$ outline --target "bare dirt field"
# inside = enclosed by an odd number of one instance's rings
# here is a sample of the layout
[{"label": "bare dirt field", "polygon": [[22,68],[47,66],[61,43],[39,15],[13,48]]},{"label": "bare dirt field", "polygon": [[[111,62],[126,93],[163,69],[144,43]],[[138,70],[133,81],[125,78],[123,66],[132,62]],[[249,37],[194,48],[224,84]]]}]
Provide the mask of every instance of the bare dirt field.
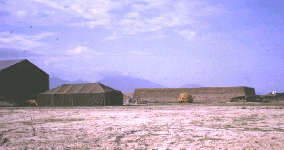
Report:
[{"label": "bare dirt field", "polygon": [[187,104],[183,105],[176,104],[172,105],[159,105],[104,107],[19,107],[21,108],[4,107],[0,108],[0,136],[1,140],[0,149],[284,149],[284,111],[283,106],[262,106],[240,105],[236,106],[230,105],[222,105]]}]

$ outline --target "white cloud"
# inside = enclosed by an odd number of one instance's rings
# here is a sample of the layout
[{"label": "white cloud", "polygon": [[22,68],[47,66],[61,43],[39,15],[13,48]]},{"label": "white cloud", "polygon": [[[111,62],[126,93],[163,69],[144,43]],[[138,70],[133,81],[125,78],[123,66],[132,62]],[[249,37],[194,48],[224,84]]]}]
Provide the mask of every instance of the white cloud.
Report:
[{"label": "white cloud", "polygon": [[168,7],[167,4],[167,0],[144,0],[144,2],[148,3],[146,4],[133,4],[131,5],[132,9],[136,10],[137,11],[143,12],[151,9],[157,9],[155,10],[159,11],[157,10],[162,8],[163,9],[167,7]]},{"label": "white cloud", "polygon": [[148,23],[151,24],[158,24],[164,22],[165,18],[164,20],[164,17],[155,17],[155,18],[147,20]]},{"label": "white cloud", "polygon": [[182,22],[180,18],[174,15],[170,14],[166,14],[158,17],[156,17],[152,19],[147,20],[148,23],[152,25],[161,25],[165,27],[177,26],[181,25],[185,25],[186,24]]},{"label": "white cloud", "polygon": [[135,12],[130,12],[132,13],[128,13],[127,16],[129,18],[139,18],[140,14],[139,16],[139,13]]},{"label": "white cloud", "polygon": [[196,35],[197,34],[193,31],[187,30],[182,30],[184,31],[179,31],[179,35],[180,34],[186,38],[188,40],[192,40]]},{"label": "white cloud", "polygon": [[136,55],[151,55],[149,53],[138,51],[130,51],[125,54]]},{"label": "white cloud", "polygon": [[46,61],[44,61],[45,65],[49,66],[47,65],[49,65],[49,61],[44,60]]},{"label": "white cloud", "polygon": [[4,8],[4,11],[12,13],[6,19],[6,23],[11,24],[18,24],[17,22],[33,24],[34,25],[55,25],[62,24],[69,25],[67,24],[78,25],[88,25],[91,27],[98,25],[108,25],[112,19],[112,17],[109,12],[110,10],[117,9],[121,8],[121,3],[117,2],[114,2],[110,0],[98,1],[81,0],[67,1],[61,1],[41,0],[27,1],[15,0],[13,1],[8,1]]},{"label": "white cloud", "polygon": [[[182,27],[189,26],[193,29],[208,29],[210,24],[201,20],[200,17],[204,18],[209,17],[220,14],[225,12],[225,10],[222,6],[218,5],[211,5],[207,2],[191,1],[177,1],[179,2],[169,0],[165,1],[166,0],[156,0],[158,1],[144,0],[148,3],[140,4],[131,4],[131,12],[124,16],[119,23],[122,27],[125,34],[135,34],[149,32],[165,30],[169,29],[173,27],[178,27],[178,26]],[[186,36],[189,37],[194,35],[191,34]],[[187,32],[182,34],[188,34]]]},{"label": "white cloud", "polygon": [[133,4],[132,6],[132,10],[133,9],[137,11],[143,11],[148,8],[144,5],[142,4]]},{"label": "white cloud", "polygon": [[128,19],[124,19],[120,21],[119,24],[122,25],[133,25],[134,24],[134,20]]},{"label": "white cloud", "polygon": [[53,32],[45,32],[40,34],[34,35],[30,35],[18,34],[7,32],[0,32],[0,47],[6,47],[18,49],[23,50],[31,50],[35,48],[42,47],[49,47],[49,44],[46,43],[41,41],[41,40],[50,36],[53,36],[57,34]]},{"label": "white cloud", "polygon": [[72,26],[76,26],[87,27],[91,29],[95,27],[96,26],[101,25],[105,25],[110,23],[110,20],[106,19],[102,19],[100,20],[92,21],[77,23],[71,23],[68,25]]},{"label": "white cloud", "polygon": [[[91,28],[98,26],[104,26],[108,29],[122,30],[126,34],[136,34],[140,33],[160,31],[164,29],[166,30],[177,26],[182,27],[189,26],[195,29],[206,29],[210,27],[210,23],[202,22],[201,18],[211,17],[227,11],[220,5],[212,5],[206,2],[196,1],[189,1],[181,0],[183,1],[163,0],[137,0],[139,1],[131,0],[125,1],[121,0],[117,1],[107,0],[98,0],[94,1],[84,0],[64,1],[42,0],[27,1],[15,0],[12,2],[8,1],[3,10],[11,13],[5,19],[7,24],[20,24],[20,22],[36,25],[64,25],[79,26]],[[121,10],[117,12],[112,10]],[[141,2],[139,4],[134,2]],[[130,7],[130,9],[125,9]]]},{"label": "white cloud", "polygon": [[73,56],[80,56],[89,57],[89,58],[94,56],[97,55],[104,55],[103,53],[99,53],[95,52],[87,47],[79,46],[73,49],[68,50],[67,53],[68,55]]},{"label": "white cloud", "polygon": [[161,25],[157,25],[149,23],[146,21],[125,19],[123,20],[118,24],[125,26],[123,28],[123,32],[126,34],[131,34],[129,35],[140,33],[156,31],[162,29]]},{"label": "white cloud", "polygon": [[163,34],[159,34],[154,36],[150,39],[162,39],[168,36],[165,35]]},{"label": "white cloud", "polygon": [[112,36],[107,37],[102,40],[115,40],[121,38],[121,37],[116,36],[116,32],[114,31]]},{"label": "white cloud", "polygon": [[53,8],[64,10],[65,8],[61,6],[59,5],[61,4],[48,0],[34,0],[34,1],[45,4],[46,5]]},{"label": "white cloud", "polygon": [[74,55],[76,55],[84,53],[89,53],[90,51],[90,49],[86,47],[78,46],[77,48],[71,49],[67,51],[67,54]]},{"label": "white cloud", "polygon": [[18,17],[23,18],[21,17],[26,17],[27,13],[26,11],[19,11],[15,12]]}]

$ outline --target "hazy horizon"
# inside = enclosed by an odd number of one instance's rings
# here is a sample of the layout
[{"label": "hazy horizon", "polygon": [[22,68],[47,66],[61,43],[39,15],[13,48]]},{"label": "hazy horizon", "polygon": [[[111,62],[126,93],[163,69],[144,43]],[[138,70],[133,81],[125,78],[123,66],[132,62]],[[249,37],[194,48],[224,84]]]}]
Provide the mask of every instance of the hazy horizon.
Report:
[{"label": "hazy horizon", "polygon": [[73,81],[80,79],[91,82],[95,82],[107,77],[122,75],[147,80],[168,87],[179,87],[186,84],[199,84],[203,86],[244,86],[253,87],[259,93],[268,93],[273,91],[284,92],[284,76],[283,15],[283,0],[253,0],[249,1],[243,0],[235,1],[231,0],[225,1],[217,0],[213,1],[205,0],[138,0],[114,1],[110,0],[98,1],[81,0],[69,1],[45,0],[31,0],[27,1],[15,0],[0,0],[0,60],[11,59],[27,59],[39,67],[53,77]]}]

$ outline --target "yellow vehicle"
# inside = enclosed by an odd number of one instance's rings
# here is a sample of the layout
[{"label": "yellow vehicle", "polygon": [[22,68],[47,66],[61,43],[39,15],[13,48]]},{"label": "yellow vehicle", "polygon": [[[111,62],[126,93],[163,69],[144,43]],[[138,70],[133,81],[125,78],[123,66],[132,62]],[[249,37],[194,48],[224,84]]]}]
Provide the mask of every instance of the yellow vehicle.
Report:
[{"label": "yellow vehicle", "polygon": [[179,99],[178,97],[179,103],[187,102],[192,103],[193,102],[193,98],[192,95],[191,95],[187,93],[181,93]]},{"label": "yellow vehicle", "polygon": [[28,106],[38,106],[37,102],[35,101],[37,100],[27,100],[26,102]]}]

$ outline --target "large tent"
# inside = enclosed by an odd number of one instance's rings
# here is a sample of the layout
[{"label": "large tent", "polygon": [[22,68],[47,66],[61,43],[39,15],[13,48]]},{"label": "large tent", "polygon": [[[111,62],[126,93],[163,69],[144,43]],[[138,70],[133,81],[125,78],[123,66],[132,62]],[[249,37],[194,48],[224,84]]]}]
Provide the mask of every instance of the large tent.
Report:
[{"label": "large tent", "polygon": [[62,85],[58,87],[40,94],[38,94],[37,99],[38,105],[41,106],[102,106],[119,105],[123,105],[123,96],[122,92],[111,88],[100,83],[87,83],[83,84],[62,84]]},{"label": "large tent", "polygon": [[26,59],[19,59],[17,60],[4,60],[0,61],[0,101],[2,101],[1,105],[0,106],[4,105],[5,107],[7,103],[9,103],[13,106],[25,106],[26,104],[26,100],[32,100],[36,99],[37,95],[38,94],[47,91],[49,88],[49,75],[45,72],[32,63]]}]

